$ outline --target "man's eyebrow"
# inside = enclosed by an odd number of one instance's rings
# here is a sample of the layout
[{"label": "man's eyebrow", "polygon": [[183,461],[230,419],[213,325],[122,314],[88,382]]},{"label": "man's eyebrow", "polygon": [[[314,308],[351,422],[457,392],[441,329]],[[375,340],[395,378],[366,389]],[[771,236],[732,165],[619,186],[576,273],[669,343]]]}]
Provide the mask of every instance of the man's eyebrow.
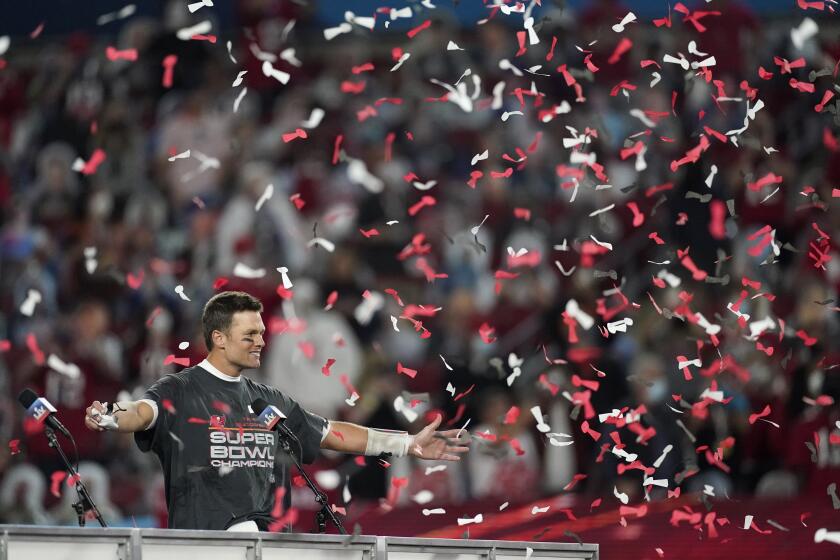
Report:
[{"label": "man's eyebrow", "polygon": [[255,329],[251,329],[247,331],[243,334],[252,334],[261,333],[265,332],[265,329],[259,330]]}]

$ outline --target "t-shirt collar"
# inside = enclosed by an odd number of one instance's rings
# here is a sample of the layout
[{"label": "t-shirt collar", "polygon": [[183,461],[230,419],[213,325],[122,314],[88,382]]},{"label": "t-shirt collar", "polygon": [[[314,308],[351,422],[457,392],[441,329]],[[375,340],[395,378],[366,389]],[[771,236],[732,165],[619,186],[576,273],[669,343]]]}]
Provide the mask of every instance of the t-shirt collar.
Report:
[{"label": "t-shirt collar", "polygon": [[205,359],[197,365],[201,367],[214,376],[222,380],[235,383],[241,381],[241,375],[236,377],[228,375],[222,372],[217,368],[210,363],[207,359]]}]

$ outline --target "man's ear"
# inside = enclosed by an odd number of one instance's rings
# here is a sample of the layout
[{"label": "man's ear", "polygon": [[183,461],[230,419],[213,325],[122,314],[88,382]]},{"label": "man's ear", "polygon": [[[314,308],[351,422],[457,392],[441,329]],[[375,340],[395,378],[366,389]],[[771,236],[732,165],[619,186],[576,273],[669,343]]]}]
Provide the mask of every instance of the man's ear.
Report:
[{"label": "man's ear", "polygon": [[224,345],[225,339],[224,333],[218,330],[214,330],[212,334],[214,348],[224,349]]}]

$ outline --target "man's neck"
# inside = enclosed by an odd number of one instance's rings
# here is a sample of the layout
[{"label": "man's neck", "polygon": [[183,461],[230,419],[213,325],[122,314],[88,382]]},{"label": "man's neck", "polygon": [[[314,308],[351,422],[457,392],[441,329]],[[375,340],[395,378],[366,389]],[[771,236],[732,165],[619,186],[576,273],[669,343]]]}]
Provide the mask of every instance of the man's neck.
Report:
[{"label": "man's neck", "polygon": [[232,377],[239,377],[241,373],[241,369],[225,360],[224,357],[212,350],[206,357],[207,361],[225,375]]}]

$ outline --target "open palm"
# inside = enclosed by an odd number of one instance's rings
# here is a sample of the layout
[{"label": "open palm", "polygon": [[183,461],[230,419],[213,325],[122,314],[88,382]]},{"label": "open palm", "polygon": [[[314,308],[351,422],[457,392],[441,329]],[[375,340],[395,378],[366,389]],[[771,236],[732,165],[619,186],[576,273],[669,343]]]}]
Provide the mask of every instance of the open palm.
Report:
[{"label": "open palm", "polygon": [[469,451],[469,434],[463,430],[456,429],[441,431],[435,431],[441,422],[442,418],[439,414],[435,419],[414,436],[409,449],[409,454],[422,459],[433,460],[460,461],[460,454]]}]

